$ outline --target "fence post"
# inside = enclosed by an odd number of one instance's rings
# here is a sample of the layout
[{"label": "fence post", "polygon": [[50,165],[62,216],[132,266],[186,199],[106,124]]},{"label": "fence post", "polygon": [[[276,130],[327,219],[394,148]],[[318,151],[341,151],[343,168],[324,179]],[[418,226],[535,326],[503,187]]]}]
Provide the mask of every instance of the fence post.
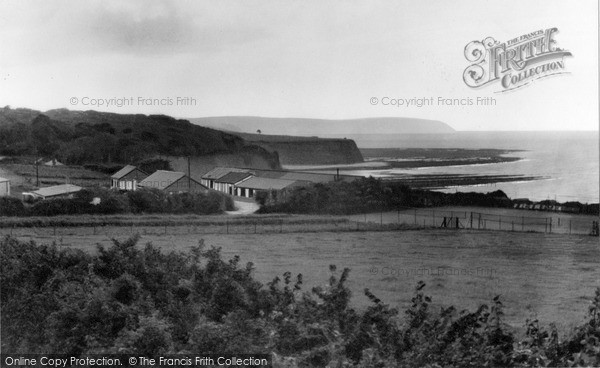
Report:
[{"label": "fence post", "polygon": [[473,213],[471,210],[470,215],[470,219],[469,224],[470,222],[470,227],[472,230],[473,226]]},{"label": "fence post", "polygon": [[229,222],[230,221],[226,220],[226,234],[229,234]]},{"label": "fence post", "polygon": [[524,231],[524,216],[522,216],[522,231]]},{"label": "fence post", "polygon": [[552,218],[550,218],[549,223],[549,233],[552,233]]},{"label": "fence post", "polygon": [[569,235],[571,235],[571,221],[573,220],[569,219]]}]

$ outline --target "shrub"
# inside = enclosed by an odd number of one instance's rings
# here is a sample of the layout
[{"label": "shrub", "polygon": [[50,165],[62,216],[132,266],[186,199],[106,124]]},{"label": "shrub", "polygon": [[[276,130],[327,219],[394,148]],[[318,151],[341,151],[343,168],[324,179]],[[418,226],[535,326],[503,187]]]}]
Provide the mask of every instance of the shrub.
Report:
[{"label": "shrub", "polygon": [[59,198],[55,199],[49,199],[36,202],[30,209],[31,216],[48,216],[65,215],[85,213],[88,212],[84,209],[88,206],[86,203],[65,198]]},{"label": "shrub", "polygon": [[141,190],[131,191],[126,194],[129,200],[130,208],[133,213],[153,213],[160,212],[164,206],[165,202],[165,194],[161,191],[157,189],[139,189]]},{"label": "shrub", "polygon": [[150,356],[175,353],[231,354],[254,353],[271,353],[278,364],[293,366],[451,367],[456,366],[522,367],[541,366],[598,366],[600,362],[600,288],[596,292],[588,312],[588,320],[561,341],[554,325],[547,331],[536,321],[528,321],[525,335],[518,337],[503,323],[503,306],[499,297],[473,311],[458,311],[453,306],[435,310],[422,282],[417,283],[411,305],[403,312],[384,303],[368,290],[364,293],[371,303],[364,311],[356,311],[350,306],[349,269],[339,271],[331,265],[328,283],[302,292],[302,276],[293,277],[289,271],[264,286],[254,280],[252,263],[241,267],[239,256],[223,261],[219,248],[205,248],[202,242],[189,253],[164,253],[149,244],[142,248],[137,246],[137,237],[121,242],[115,240],[110,248],[99,247],[97,255],[88,255],[80,251],[21,242],[6,236],[0,243],[0,267],[1,349],[11,354],[38,353],[63,353],[75,356],[94,353],[125,353]]},{"label": "shrub", "polygon": [[157,313],[147,317],[140,317],[139,326],[132,330],[123,331],[116,344],[122,347],[123,351],[132,354],[149,357],[154,357],[158,355],[162,355],[171,350],[173,343],[169,332],[170,324],[165,320],[157,316]]},{"label": "shrub", "polygon": [[16,198],[10,197],[0,197],[0,216],[23,216],[27,213],[26,209],[21,200]]}]

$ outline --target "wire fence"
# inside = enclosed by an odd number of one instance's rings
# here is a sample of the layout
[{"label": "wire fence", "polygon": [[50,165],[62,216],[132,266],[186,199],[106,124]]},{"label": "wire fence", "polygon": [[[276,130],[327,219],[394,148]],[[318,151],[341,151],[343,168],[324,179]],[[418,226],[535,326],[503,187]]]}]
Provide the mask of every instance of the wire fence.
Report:
[{"label": "wire fence", "polygon": [[321,232],[379,231],[396,230],[406,225],[365,223],[339,217],[331,220],[307,221],[296,221],[285,219],[264,221],[260,219],[254,219],[246,221],[226,221],[210,223],[190,224],[173,224],[153,225],[131,224],[94,225],[72,226],[64,225],[32,226],[24,227],[16,226],[0,227],[0,236],[8,235],[21,238],[42,238],[57,239],[64,236],[87,237],[113,237],[138,234],[142,235],[165,236],[224,234],[263,234],[286,233]]},{"label": "wire fence", "polygon": [[426,227],[432,227],[452,229],[468,229],[530,232],[590,235],[597,235],[598,217],[590,216],[555,213],[550,214],[540,213],[536,216],[501,213],[502,209],[495,213],[464,210],[454,210],[439,208],[432,209],[414,208],[401,208],[394,212],[385,212],[365,214],[351,216],[350,220],[366,222],[377,223],[381,225],[393,223],[402,224],[411,224]]},{"label": "wire fence", "polygon": [[489,213],[465,210],[410,208],[401,208],[395,211],[362,214],[346,216],[317,216],[270,218],[255,216],[236,218],[226,218],[216,221],[182,221],[166,220],[163,224],[128,221],[107,224],[103,223],[85,223],[74,226],[67,223],[30,224],[30,226],[20,226],[16,224],[0,224],[0,235],[9,235],[28,238],[58,238],[62,236],[101,237],[113,237],[138,234],[142,235],[169,236],[192,234],[255,234],[319,232],[381,231],[426,228],[461,229],[505,231],[592,235],[595,227],[597,236],[598,218],[593,216],[569,215],[554,214],[550,216],[530,216],[501,213]]}]

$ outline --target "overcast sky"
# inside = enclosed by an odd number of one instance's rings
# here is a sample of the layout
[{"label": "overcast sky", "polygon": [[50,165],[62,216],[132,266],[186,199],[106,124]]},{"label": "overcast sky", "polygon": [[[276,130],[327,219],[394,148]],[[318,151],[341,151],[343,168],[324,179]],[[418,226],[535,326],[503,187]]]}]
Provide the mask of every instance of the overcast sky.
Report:
[{"label": "overcast sky", "polygon": [[[123,113],[162,113],[179,117],[246,115],[337,119],[382,116],[420,117],[444,121],[459,130],[598,130],[598,6],[595,0],[567,1],[461,1],[280,1],[44,1],[0,1],[0,104],[44,110],[55,108],[90,109]],[[497,84],[474,90],[463,84],[462,73],[469,64],[463,55],[466,43],[490,36],[501,42],[541,29],[557,27],[560,31],[555,37],[559,47],[572,52],[573,56],[565,59],[567,75],[544,78],[511,92],[495,93],[500,88]],[[462,106],[394,107],[381,105],[382,98],[476,98],[495,97],[496,106]],[[133,106],[91,106],[91,99],[122,98],[134,98]],[[139,98],[172,99],[173,105],[141,106]],[[190,97],[196,100],[193,106],[177,106],[176,97]],[[372,96],[380,99],[377,105],[370,104]]]}]

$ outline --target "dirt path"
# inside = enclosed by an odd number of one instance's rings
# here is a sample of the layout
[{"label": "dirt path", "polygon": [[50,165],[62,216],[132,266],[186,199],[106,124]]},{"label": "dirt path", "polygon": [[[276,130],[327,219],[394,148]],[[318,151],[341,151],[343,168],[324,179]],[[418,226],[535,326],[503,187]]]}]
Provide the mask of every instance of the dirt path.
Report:
[{"label": "dirt path", "polygon": [[257,203],[253,202],[234,200],[235,205],[236,209],[235,211],[226,211],[227,214],[232,215],[244,215],[251,214],[255,212],[259,209],[259,205]]}]

